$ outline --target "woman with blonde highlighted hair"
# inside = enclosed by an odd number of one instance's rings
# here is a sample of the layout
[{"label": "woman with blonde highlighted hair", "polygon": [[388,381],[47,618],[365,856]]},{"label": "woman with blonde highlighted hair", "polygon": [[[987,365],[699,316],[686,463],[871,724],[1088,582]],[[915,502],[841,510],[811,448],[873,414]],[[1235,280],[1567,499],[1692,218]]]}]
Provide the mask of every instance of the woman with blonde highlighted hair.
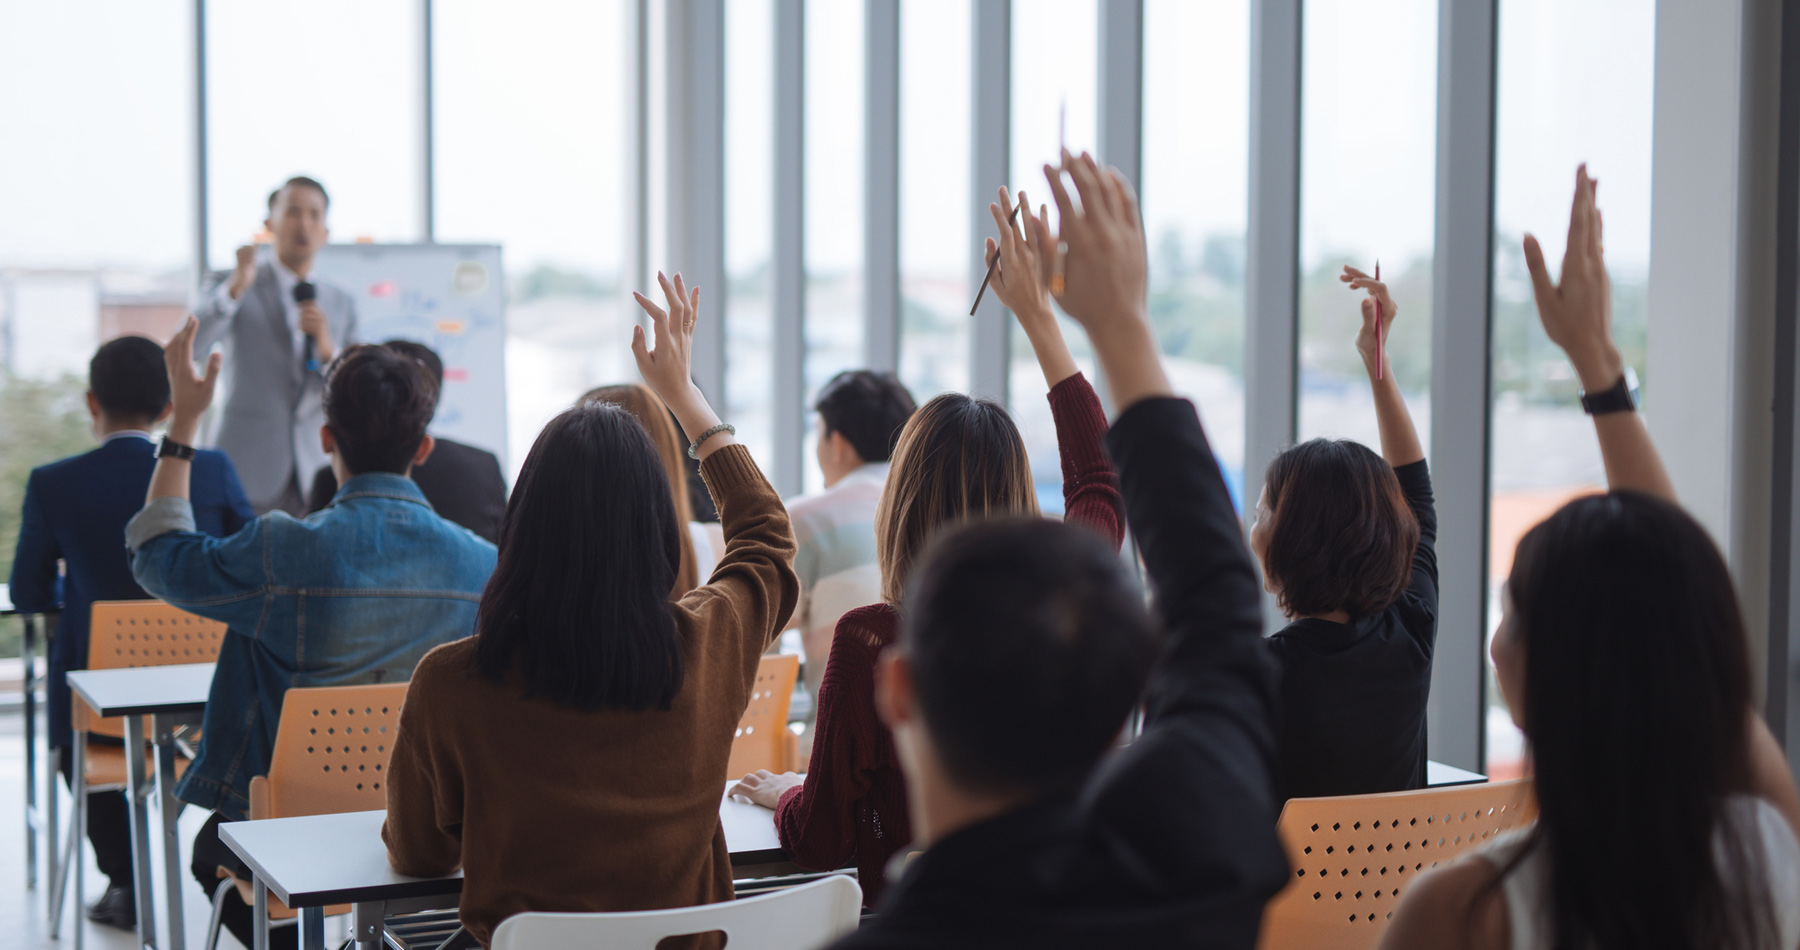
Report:
[{"label": "woman with blonde highlighted hair", "polygon": [[[958,393],[946,393],[920,407],[902,430],[876,515],[875,532],[883,602],[847,612],[837,624],[819,695],[815,739],[806,776],[757,772],[735,785],[732,792],[774,809],[781,845],[794,863],[809,870],[833,870],[855,860],[866,905],[875,906],[883,891],[888,860],[913,840],[905,787],[892,737],[876,715],[873,672],[878,655],[897,639],[908,580],[917,558],[932,538],[957,524],[989,518],[1039,514],[1027,453],[1016,425],[1001,404]],[[1019,195],[1019,226],[1007,222],[1002,206],[1012,204],[1006,189],[1000,189],[1001,203],[991,206],[1001,237],[987,242],[989,255],[999,259],[991,285],[1028,336],[1046,380],[1061,453],[1065,520],[1097,529],[1117,550],[1124,536],[1117,478],[1102,442],[1108,425],[1096,393],[1078,369],[1058,327],[1047,288],[1047,227]]]},{"label": "woman with blonde highlighted hair", "polygon": [[717,559],[714,548],[704,526],[694,520],[693,507],[688,490],[688,474],[684,461],[686,445],[671,415],[659,397],[645,385],[634,383],[602,386],[590,390],[577,401],[577,405],[600,403],[618,406],[634,416],[650,437],[657,450],[667,477],[677,518],[684,529],[680,534],[681,562],[672,596],[678,598],[706,581]]}]

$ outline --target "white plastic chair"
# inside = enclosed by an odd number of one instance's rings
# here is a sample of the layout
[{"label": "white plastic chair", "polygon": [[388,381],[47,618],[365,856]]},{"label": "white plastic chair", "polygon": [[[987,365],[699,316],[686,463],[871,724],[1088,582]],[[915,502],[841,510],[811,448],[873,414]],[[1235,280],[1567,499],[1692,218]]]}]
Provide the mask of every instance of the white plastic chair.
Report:
[{"label": "white plastic chair", "polygon": [[587,950],[602,946],[616,950],[652,950],[661,938],[724,930],[730,950],[812,950],[856,929],[861,907],[861,886],[847,875],[834,875],[810,883],[755,897],[693,907],[651,911],[608,913],[524,913],[505,919],[494,932],[491,950]]}]

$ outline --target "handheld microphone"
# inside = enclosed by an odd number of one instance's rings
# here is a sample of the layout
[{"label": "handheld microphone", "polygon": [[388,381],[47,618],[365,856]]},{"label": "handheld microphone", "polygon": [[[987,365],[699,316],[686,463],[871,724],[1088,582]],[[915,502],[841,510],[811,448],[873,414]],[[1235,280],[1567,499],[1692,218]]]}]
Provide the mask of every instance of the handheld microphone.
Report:
[{"label": "handheld microphone", "polygon": [[[316,288],[314,284],[308,281],[300,281],[293,288],[293,297],[297,305],[315,300],[317,296]],[[308,372],[318,372],[318,362],[316,356],[314,340],[310,334],[303,334],[304,340],[304,354],[303,367]]]}]

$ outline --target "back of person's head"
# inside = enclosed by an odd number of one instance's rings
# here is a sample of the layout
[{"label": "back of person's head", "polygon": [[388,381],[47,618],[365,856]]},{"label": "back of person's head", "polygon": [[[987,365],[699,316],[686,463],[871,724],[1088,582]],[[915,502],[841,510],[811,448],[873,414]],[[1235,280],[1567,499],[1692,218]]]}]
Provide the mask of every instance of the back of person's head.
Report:
[{"label": "back of person's head", "polygon": [[146,427],[155,422],[169,404],[170,388],[163,348],[152,340],[137,336],[122,336],[102,344],[91,359],[89,367],[89,389],[102,409],[113,422],[135,424]]},{"label": "back of person's head", "polygon": [[1407,584],[1420,529],[1392,468],[1377,454],[1355,441],[1315,439],[1288,448],[1271,460],[1265,475],[1264,500],[1271,523],[1265,527],[1264,571],[1276,583],[1280,608],[1290,617],[1319,616],[1343,610],[1353,617],[1371,615],[1386,609],[1400,597]]},{"label": "back of person's head", "polygon": [[1142,690],[1160,643],[1156,627],[1146,610],[1141,590],[1115,553],[1092,531],[1035,517],[993,520],[945,532],[928,547],[909,589],[900,642],[911,667],[912,691],[933,747],[952,781],[968,790],[992,794],[1041,794],[1078,786],[1113,743]]},{"label": "back of person's head", "polygon": [[501,683],[516,669],[528,694],[580,709],[666,709],[683,684],[682,640],[668,598],[680,564],[680,536],[667,476],[655,445],[632,413],[605,402],[584,402],[555,417],[540,434],[525,461],[501,522],[497,563],[478,609],[475,668]]},{"label": "back of person's head", "polygon": [[337,450],[352,475],[376,472],[406,474],[435,413],[438,391],[436,383],[419,361],[385,346],[363,344],[347,347],[330,366],[324,401],[326,420]]},{"label": "back of person's head", "polygon": [[685,464],[686,444],[670,412],[655,393],[643,384],[618,384],[599,387],[588,391],[578,400],[578,404],[605,403],[624,409],[637,419],[655,446],[671,490],[676,517],[682,528],[680,541],[682,554],[681,564],[673,594],[678,597],[699,585],[696,556],[685,526],[694,520]]},{"label": "back of person's head", "polygon": [[889,603],[900,603],[913,562],[940,528],[967,520],[1011,514],[1039,515],[1028,457],[1022,438],[1006,410],[996,402],[948,392],[929,401],[906,422],[892,457],[892,465],[877,508],[875,525],[877,554],[882,576],[882,598]]},{"label": "back of person's head", "polygon": [[824,425],[824,434],[841,433],[864,463],[889,461],[903,428],[916,409],[916,405],[910,393],[894,374],[869,370],[850,370],[836,374],[820,391],[813,405]]},{"label": "back of person's head", "polygon": [[[1525,535],[1518,547],[1507,587],[1511,607],[1496,640],[1496,660],[1522,658],[1522,717],[1534,760],[1538,844],[1548,846],[1557,947],[1761,947],[1773,944],[1772,929],[1761,942],[1750,936],[1757,925],[1773,926],[1759,895],[1766,875],[1749,870],[1749,828],[1720,827],[1725,796],[1748,789],[1748,721],[1751,698],[1747,640],[1728,568],[1704,528],[1672,503],[1648,495],[1622,491],[1573,501]],[[1713,859],[1715,832],[1723,832],[1739,888],[1729,894]]]},{"label": "back of person's head", "polygon": [[416,341],[396,338],[383,342],[383,346],[419,362],[427,371],[441,392],[444,375],[444,369],[440,356],[432,347]]}]

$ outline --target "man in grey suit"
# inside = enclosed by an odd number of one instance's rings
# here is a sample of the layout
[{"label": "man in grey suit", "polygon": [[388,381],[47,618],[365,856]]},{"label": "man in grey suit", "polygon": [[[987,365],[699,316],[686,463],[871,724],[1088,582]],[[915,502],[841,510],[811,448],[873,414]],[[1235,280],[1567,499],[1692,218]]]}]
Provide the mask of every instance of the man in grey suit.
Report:
[{"label": "man in grey suit", "polygon": [[225,395],[212,442],[233,461],[252,506],[259,513],[280,509],[298,516],[305,512],[305,489],[315,471],[327,461],[322,445],[324,369],[344,346],[357,340],[357,317],[352,296],[340,288],[311,280],[314,257],[327,240],[328,197],[322,185],[308,177],[294,177],[271,194],[265,227],[273,236],[274,259],[258,264],[254,245],[238,248],[236,270],[205,293],[195,311],[200,324],[194,351],[201,356],[217,341],[227,349]]}]

